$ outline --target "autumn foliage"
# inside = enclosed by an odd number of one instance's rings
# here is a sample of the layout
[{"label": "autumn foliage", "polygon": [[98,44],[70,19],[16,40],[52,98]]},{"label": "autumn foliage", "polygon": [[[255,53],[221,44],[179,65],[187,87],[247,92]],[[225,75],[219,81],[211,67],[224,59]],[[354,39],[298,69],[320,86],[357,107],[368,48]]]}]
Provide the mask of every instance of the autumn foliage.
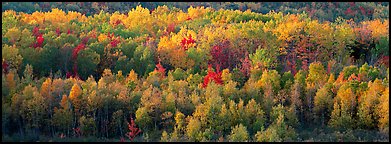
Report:
[{"label": "autumn foliage", "polygon": [[[4,2],[2,18],[2,134],[4,141],[45,141],[47,136],[51,141],[86,140],[97,138],[97,141],[153,141],[176,142],[237,141],[250,142],[333,141],[388,141],[389,125],[389,36],[388,3],[340,3],[336,2],[318,3],[276,3],[272,2],[232,3],[154,3],[150,3],[66,2],[14,3]],[[24,12],[16,11],[21,9],[30,9]]]}]

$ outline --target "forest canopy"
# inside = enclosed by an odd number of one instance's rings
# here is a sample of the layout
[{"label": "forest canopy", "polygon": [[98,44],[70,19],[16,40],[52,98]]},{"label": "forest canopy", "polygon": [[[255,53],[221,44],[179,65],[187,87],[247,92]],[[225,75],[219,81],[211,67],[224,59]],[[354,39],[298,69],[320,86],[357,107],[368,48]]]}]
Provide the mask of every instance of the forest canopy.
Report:
[{"label": "forest canopy", "polygon": [[389,141],[389,32],[388,3],[325,3],[222,3],[161,3],[57,2],[2,2],[2,141],[67,141],[71,139],[90,141],[253,141],[261,142],[280,141]]}]

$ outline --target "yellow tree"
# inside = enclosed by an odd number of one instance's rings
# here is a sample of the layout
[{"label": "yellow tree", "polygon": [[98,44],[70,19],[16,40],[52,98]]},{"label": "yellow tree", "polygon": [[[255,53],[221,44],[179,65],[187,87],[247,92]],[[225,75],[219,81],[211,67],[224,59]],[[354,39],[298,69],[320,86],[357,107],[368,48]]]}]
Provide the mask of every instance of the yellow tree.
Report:
[{"label": "yellow tree", "polygon": [[368,89],[363,95],[358,98],[358,102],[359,104],[358,109],[359,123],[362,128],[369,128],[367,129],[376,128],[377,116],[375,113],[377,110],[376,111],[376,106],[380,103],[379,99],[381,96],[386,87],[382,84],[381,80],[377,79],[375,81],[371,82],[368,83]]},{"label": "yellow tree", "polygon": [[81,111],[80,111],[81,109],[83,100],[82,99],[82,90],[80,86],[76,83],[75,82],[71,89],[69,96],[69,100],[71,101],[74,111],[75,117],[74,122],[75,122],[74,124],[78,123],[76,121],[81,115]]},{"label": "yellow tree", "polygon": [[386,133],[389,133],[389,88],[386,88],[382,95],[381,95],[380,99],[380,103],[377,107],[378,111],[377,112],[379,116],[379,126],[378,124],[379,129]]},{"label": "yellow tree", "polygon": [[353,118],[354,113],[354,109],[356,106],[356,96],[351,88],[349,83],[344,83],[340,88],[337,93],[337,95],[334,99],[334,104],[333,109],[329,123],[332,127],[337,128],[353,128],[355,123],[355,121]]},{"label": "yellow tree", "polygon": [[233,128],[230,135],[227,137],[229,137],[229,141],[232,142],[244,142],[248,141],[249,137],[249,134],[248,134],[246,126],[244,126],[241,124],[238,125],[234,127]]},{"label": "yellow tree", "polygon": [[276,70],[265,70],[262,74],[261,78],[258,82],[258,84],[261,88],[263,90],[264,96],[263,98],[264,102],[262,105],[267,115],[271,110],[271,109],[274,104],[274,98],[277,94],[277,93],[280,89],[280,79],[281,77]]},{"label": "yellow tree", "polygon": [[72,111],[70,108],[70,103],[68,98],[67,95],[63,95],[60,104],[61,108],[59,110],[56,106],[54,109],[54,113],[52,119],[52,121],[53,125],[57,127],[60,131],[65,132],[68,136],[70,133],[70,128],[72,127],[72,123],[73,117]]}]

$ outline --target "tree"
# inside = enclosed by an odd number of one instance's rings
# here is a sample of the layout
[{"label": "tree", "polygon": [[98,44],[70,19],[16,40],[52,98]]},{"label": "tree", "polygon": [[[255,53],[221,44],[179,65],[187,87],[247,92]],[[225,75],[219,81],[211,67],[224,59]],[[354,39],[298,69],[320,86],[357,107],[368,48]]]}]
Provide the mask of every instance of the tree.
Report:
[{"label": "tree", "polygon": [[30,83],[29,85],[25,87],[22,93],[22,101],[20,106],[21,109],[20,114],[25,121],[26,119],[27,125],[26,129],[27,128],[29,128],[35,131],[35,132],[39,132],[39,128],[41,128],[43,123],[43,119],[47,109],[47,105],[45,103],[44,99],[36,87],[33,87]]},{"label": "tree", "polygon": [[186,134],[192,142],[193,141],[200,141],[201,139],[201,131],[200,133],[201,127],[201,123],[199,119],[198,118],[190,117],[189,124],[187,126],[186,130]]},{"label": "tree", "polygon": [[81,109],[83,105],[82,106],[83,101],[82,96],[82,90],[78,84],[76,83],[75,82],[71,89],[69,96],[69,100],[71,101],[74,114],[75,118],[74,123],[74,127],[77,122],[76,120],[82,115],[83,111]]},{"label": "tree", "polygon": [[125,135],[124,134],[124,131],[126,127],[125,128],[124,122],[124,118],[123,111],[121,110],[117,110],[119,111],[116,111],[112,114],[111,127],[113,133],[111,133],[115,136],[118,135],[118,131],[121,136]]},{"label": "tree", "polygon": [[322,125],[328,120],[326,119],[331,112],[332,110],[334,93],[332,91],[333,86],[332,83],[328,83],[325,85],[317,91],[315,96],[314,99],[314,111],[316,114],[316,115],[320,117],[321,123]]},{"label": "tree", "polygon": [[[277,51],[274,50],[274,48],[258,48],[254,54],[250,54],[249,57],[251,59],[252,63],[253,66],[257,66],[263,69],[273,68],[277,66],[277,60],[278,54],[277,56]],[[277,49],[276,47],[275,49]]]},{"label": "tree", "polygon": [[248,123],[247,128],[248,126],[249,135],[252,135],[256,133],[256,131],[260,129],[264,126],[265,126],[266,120],[264,111],[262,109],[260,104],[256,103],[254,99],[251,99],[247,104],[245,109],[245,113],[246,113],[245,117],[247,117]]},{"label": "tree", "polygon": [[332,110],[331,118],[329,122],[329,125],[335,128],[353,128],[355,123],[355,121],[353,118],[354,113],[354,109],[356,106],[356,96],[351,88],[348,83],[345,83],[345,84],[341,86],[337,93],[336,97],[334,99],[333,112]]},{"label": "tree", "polygon": [[95,135],[97,130],[96,130],[97,128],[95,122],[95,120],[93,118],[89,117],[82,116],[79,121],[80,125],[81,134],[84,136],[93,136]]},{"label": "tree", "polygon": [[135,123],[140,126],[143,131],[147,131],[149,128],[151,124],[152,126],[152,120],[151,116],[149,116],[147,109],[148,108],[142,107],[141,107],[137,109],[136,114],[136,118]]},{"label": "tree", "polygon": [[379,116],[379,126],[378,124],[379,129],[386,133],[389,133],[389,89],[385,89],[383,93],[380,98],[380,104],[377,106],[378,112],[377,112]]},{"label": "tree", "polygon": [[162,133],[161,137],[160,142],[169,142],[169,134],[164,130]]},{"label": "tree", "polygon": [[268,113],[270,112],[272,107],[274,104],[274,98],[277,94],[277,93],[280,89],[280,77],[281,77],[276,70],[270,70],[272,71],[265,70],[262,74],[261,78],[258,82],[258,83],[263,91],[264,95],[264,99],[263,108],[264,108],[266,113]]},{"label": "tree", "polygon": [[77,68],[80,75],[82,79],[86,79],[91,75],[95,75],[96,69],[100,60],[100,58],[99,54],[88,48],[87,49],[81,50],[77,58]]},{"label": "tree", "polygon": [[19,68],[22,63],[23,57],[19,54],[19,50],[14,44],[13,46],[3,45],[2,48],[2,53],[3,63],[6,62],[10,70],[11,69],[19,70]]},{"label": "tree", "polygon": [[290,126],[285,123],[285,121],[284,114],[280,113],[278,116],[277,120],[265,130],[261,129],[261,131],[258,131],[256,135],[255,134],[256,140],[256,141],[261,142],[278,142],[295,141],[295,139],[297,135],[294,129]]},{"label": "tree", "polygon": [[248,141],[249,137],[249,135],[247,131],[246,127],[241,124],[234,126],[233,128],[230,135],[227,137],[229,137],[229,141],[232,142],[244,142]]},{"label": "tree", "polygon": [[311,63],[309,67],[309,72],[306,79],[306,93],[304,101],[305,109],[308,113],[305,114],[308,120],[311,121],[312,117],[313,110],[314,104],[314,98],[316,94],[316,91],[321,87],[327,82],[327,79],[324,77],[327,77],[327,75],[322,63],[318,62],[313,62],[315,63]]},{"label": "tree", "polygon": [[362,95],[358,98],[358,113],[357,113],[360,126],[363,128],[366,128],[371,129],[376,127],[376,122],[378,118],[376,115],[376,107],[380,102],[379,100],[385,89],[380,79],[376,79],[373,83],[369,82],[368,86],[368,90]]}]

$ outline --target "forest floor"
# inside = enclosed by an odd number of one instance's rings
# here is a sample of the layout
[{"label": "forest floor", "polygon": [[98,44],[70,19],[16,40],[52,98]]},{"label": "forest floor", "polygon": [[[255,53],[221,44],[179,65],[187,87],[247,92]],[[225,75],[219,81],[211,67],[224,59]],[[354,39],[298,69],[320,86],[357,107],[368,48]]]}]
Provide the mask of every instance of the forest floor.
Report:
[{"label": "forest floor", "polygon": [[[334,130],[330,128],[326,127],[318,127],[313,126],[298,130],[298,137],[297,141],[308,142],[369,142],[389,142],[389,135],[380,132],[375,130],[362,130],[358,129],[354,130]],[[43,136],[36,136],[30,135],[22,137],[16,134],[11,136],[6,135],[2,135],[2,142],[26,142],[30,141],[43,142],[121,142],[121,138],[108,138],[86,137],[76,137],[66,138]],[[160,134],[154,133],[148,140],[141,135],[140,135],[132,141],[150,141],[148,142],[160,141],[160,137],[157,136]],[[124,137],[124,142],[131,142],[128,138]]]}]

